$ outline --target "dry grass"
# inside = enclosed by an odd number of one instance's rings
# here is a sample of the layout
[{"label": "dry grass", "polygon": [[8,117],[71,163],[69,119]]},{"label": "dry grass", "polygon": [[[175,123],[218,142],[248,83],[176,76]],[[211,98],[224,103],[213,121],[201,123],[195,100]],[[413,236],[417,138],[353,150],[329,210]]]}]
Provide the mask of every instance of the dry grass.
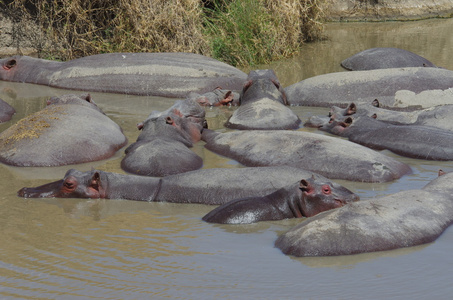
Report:
[{"label": "dry grass", "polygon": [[260,63],[288,56],[297,51],[302,42],[319,38],[322,28],[320,20],[322,10],[319,3],[326,0],[207,0],[130,0],[12,0],[0,2],[0,5],[10,11],[16,10],[23,16],[34,18],[39,27],[43,28],[45,39],[41,37],[37,47],[43,57],[65,60],[106,52],[192,52],[214,57],[235,65],[244,65]]}]

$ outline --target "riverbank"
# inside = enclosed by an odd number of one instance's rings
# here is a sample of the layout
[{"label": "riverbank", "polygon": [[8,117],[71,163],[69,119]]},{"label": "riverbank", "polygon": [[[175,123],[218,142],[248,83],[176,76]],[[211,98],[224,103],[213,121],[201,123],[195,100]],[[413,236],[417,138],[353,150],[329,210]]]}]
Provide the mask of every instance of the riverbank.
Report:
[{"label": "riverbank", "polygon": [[396,20],[401,21],[427,19],[428,18],[447,18],[453,16],[453,1],[449,0],[434,0],[430,1],[422,0],[348,0],[337,1],[328,1],[325,8],[326,13],[325,16],[326,21],[385,21]]}]

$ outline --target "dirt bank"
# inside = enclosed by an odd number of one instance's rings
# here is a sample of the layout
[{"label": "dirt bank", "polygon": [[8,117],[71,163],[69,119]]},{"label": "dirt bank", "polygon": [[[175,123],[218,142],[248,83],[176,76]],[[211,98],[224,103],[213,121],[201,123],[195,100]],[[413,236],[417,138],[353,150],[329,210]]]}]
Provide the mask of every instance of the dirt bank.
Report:
[{"label": "dirt bank", "polygon": [[453,17],[453,1],[451,0],[365,0],[327,0],[325,17],[327,21],[375,21],[398,20],[413,20],[440,17]]}]

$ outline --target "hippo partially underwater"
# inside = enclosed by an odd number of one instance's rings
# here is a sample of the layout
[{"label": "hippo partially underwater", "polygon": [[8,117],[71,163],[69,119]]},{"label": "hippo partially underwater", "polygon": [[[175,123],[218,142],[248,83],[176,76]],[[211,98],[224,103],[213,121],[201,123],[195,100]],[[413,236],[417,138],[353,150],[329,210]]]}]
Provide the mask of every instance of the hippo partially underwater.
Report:
[{"label": "hippo partially underwater", "polygon": [[319,214],[302,222],[289,230],[278,238],[274,244],[286,254],[296,256],[328,256],[345,255],[388,250],[419,245],[432,242],[437,239],[448,226],[453,223],[453,192],[451,183],[453,179],[453,173],[444,174],[440,176],[420,189],[402,191],[391,195],[350,204],[340,208]]},{"label": "hippo partially underwater", "polygon": [[224,89],[239,90],[247,76],[244,72],[227,64],[205,56],[189,53],[107,53],[84,57],[64,62],[53,61],[23,56],[14,56],[0,60],[0,80],[32,83],[67,89],[88,91],[182,98],[191,92],[202,93],[211,91],[221,85]]},{"label": "hippo partially underwater", "polygon": [[364,50],[342,61],[341,66],[348,70],[354,71],[363,70],[368,70],[392,68],[417,67],[436,67],[433,63],[421,56],[409,51],[400,48],[384,47],[378,47]]},{"label": "hippo partially underwater", "polygon": [[265,69],[267,70],[255,70],[250,72],[245,82],[240,95],[240,106],[232,115],[226,123],[224,127],[235,129],[250,130],[255,129],[256,130],[270,129],[274,130],[279,129],[297,129],[301,121],[297,115],[288,107],[288,102],[284,91],[278,79],[273,70]]},{"label": "hippo partially underwater", "polygon": [[313,180],[313,185],[328,184],[331,189],[332,194],[339,194],[338,201],[343,202],[358,198],[352,192],[320,175],[292,167],[283,166],[281,167],[268,167],[225,169],[218,168],[198,170],[159,178],[145,176],[117,174],[95,170],[86,172],[82,172],[72,169],[67,172],[64,179],[33,188],[23,188],[18,192],[19,196],[29,198],[47,198],[51,197],[70,198],[90,198],[123,199],[143,201],[154,201],[180,203],[195,203],[213,205],[221,205],[234,199],[253,196],[258,197],[270,194],[284,187],[291,186],[302,179]]},{"label": "hippo partially underwater", "polygon": [[1,99],[0,100],[0,123],[6,122],[9,121],[16,112],[14,108],[6,102]]},{"label": "hippo partially underwater", "polygon": [[27,167],[32,166],[36,167],[68,165],[101,160],[112,156],[127,143],[127,139],[124,135],[121,128],[101,111],[92,100],[90,95],[71,95],[50,98],[45,108],[20,120],[0,134],[0,162],[14,166]]},{"label": "hippo partially underwater", "polygon": [[136,141],[125,150],[126,155],[121,162],[122,169],[132,174],[151,176],[165,176],[200,169],[203,164],[202,158],[189,149],[195,143],[201,140],[201,134],[205,121],[204,117],[205,113],[204,109],[192,98],[188,98],[184,100],[178,100],[174,105],[164,112],[152,112],[144,122],[139,124],[138,128],[142,131]]},{"label": "hippo partially underwater", "polygon": [[409,166],[392,158],[363,146],[341,139],[325,135],[300,131],[250,130],[237,131],[221,133],[206,129],[202,132],[202,140],[206,142],[205,148],[219,154],[233,159],[246,166],[252,167],[257,166],[271,166],[286,165],[308,170],[322,175],[332,179],[342,179],[354,181],[373,182],[382,182],[391,181],[399,178],[411,171]]},{"label": "hippo partially underwater", "polygon": [[303,179],[298,183],[280,189],[268,195],[261,197],[257,197],[259,196],[236,199],[217,207],[202,218],[205,221],[211,223],[236,224],[254,223],[259,221],[276,220],[291,218],[311,217],[321,212],[343,206],[351,202],[359,200],[359,197],[347,189],[334,183],[317,178],[311,177],[312,178]]}]

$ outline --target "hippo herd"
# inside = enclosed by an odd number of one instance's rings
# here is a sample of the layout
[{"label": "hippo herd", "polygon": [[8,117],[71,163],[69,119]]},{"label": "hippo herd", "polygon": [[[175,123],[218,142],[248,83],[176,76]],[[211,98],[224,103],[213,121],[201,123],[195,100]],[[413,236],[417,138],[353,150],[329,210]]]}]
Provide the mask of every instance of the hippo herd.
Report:
[{"label": "hippo herd", "polygon": [[[403,89],[412,93],[453,88],[453,71],[439,68],[424,58],[405,50],[393,48],[374,48],[358,53],[340,63],[348,71],[316,76],[283,88],[273,70],[254,70],[247,75],[238,69],[204,56],[185,53],[120,53],[96,55],[65,62],[55,62],[23,56],[16,56],[0,60],[0,80],[33,83],[74,90],[160,96],[179,99],[166,111],[152,111],[145,120],[137,125],[140,135],[125,148],[121,166],[127,175],[94,170],[86,172],[69,169],[63,179],[36,187],[25,187],[18,191],[18,196],[28,198],[50,197],[120,199],[213,205],[218,206],[201,218],[205,223],[242,224],[291,218],[304,218],[300,223],[279,237],[274,245],[286,254],[296,256],[320,256],[345,255],[407,247],[434,241],[453,221],[453,191],[450,184],[453,173],[439,172],[439,177],[421,188],[361,202],[356,194],[331,179],[338,179],[362,182],[389,182],[411,173],[411,166],[375,150],[387,149],[401,156],[438,161],[453,160],[453,129],[449,117],[453,104],[423,108],[409,103],[406,110],[397,110],[397,93]],[[104,114],[88,93],[79,95],[68,94],[50,98],[45,108],[18,121],[0,134],[0,162],[17,167],[38,167],[72,165],[109,158],[129,143],[121,127]],[[235,160],[245,167],[231,169],[203,169],[203,159],[190,149],[199,141],[210,151]],[[221,130],[209,130],[205,117],[206,107],[220,107],[226,105],[238,105]],[[291,105],[330,107],[324,116],[313,116],[304,123],[289,107]],[[0,100],[0,122],[8,122],[16,111],[7,103]],[[301,126],[315,127],[332,135],[299,130]],[[58,139],[72,142],[58,144]]]}]

